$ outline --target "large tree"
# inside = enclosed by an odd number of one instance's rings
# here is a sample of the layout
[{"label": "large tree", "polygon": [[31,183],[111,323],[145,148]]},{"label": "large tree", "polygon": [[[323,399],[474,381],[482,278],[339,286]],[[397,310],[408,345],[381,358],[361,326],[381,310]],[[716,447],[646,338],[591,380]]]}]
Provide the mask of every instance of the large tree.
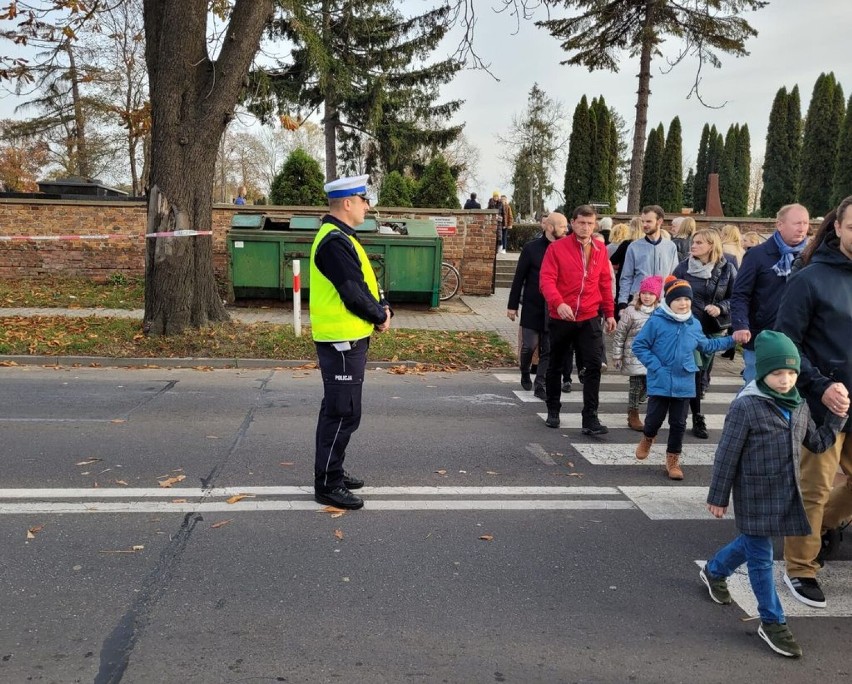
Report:
[{"label": "large tree", "polygon": [[790,126],[789,120],[791,108],[786,87],[782,87],[776,94],[770,114],[766,137],[765,158],[763,168],[763,180],[760,201],[762,216],[773,217],[783,205],[795,201],[797,178],[794,169],[793,154],[791,149]]},{"label": "large tree", "polygon": [[830,209],[831,197],[837,165],[837,151],[844,114],[845,102],[841,86],[837,82],[833,73],[823,74],[818,77],[815,84],[805,123],[802,155],[800,189],[800,201],[814,216],[823,215]]},{"label": "large tree", "polygon": [[417,207],[445,208],[454,209],[460,208],[456,188],[456,181],[446,160],[440,155],[436,155],[425,168],[411,202]]},{"label": "large tree", "polygon": [[676,115],[671,123],[667,135],[661,168],[661,173],[659,197],[659,203],[665,211],[680,214],[684,204],[684,190],[682,152],[682,130],[680,120]]},{"label": "large tree", "polygon": [[693,202],[692,206],[695,212],[702,212],[706,209],[707,179],[709,173],[708,168],[708,158],[710,142],[710,125],[706,123],[702,130],[697,158],[695,175],[694,179]]},{"label": "large tree", "polygon": [[377,171],[401,170],[410,164],[421,147],[443,149],[461,133],[461,126],[446,126],[446,122],[462,103],[458,101],[436,104],[439,87],[450,80],[462,65],[452,57],[430,64],[425,60],[446,34],[452,20],[451,7],[445,3],[414,17],[404,17],[391,0],[315,0],[303,3],[303,15],[310,22],[311,32],[305,33],[304,18],[282,17],[274,22],[269,32],[270,38],[285,39],[293,44],[290,63],[282,62],[275,71],[257,70],[249,102],[251,109],[268,121],[273,113],[310,112],[322,107],[326,145],[325,158],[327,179],[338,177],[338,152],[343,152],[349,170]]},{"label": "large tree", "polygon": [[791,187],[789,197],[785,203],[797,202],[799,197],[801,165],[803,127],[800,94],[798,85],[794,85],[787,97],[787,125],[790,165]]},{"label": "large tree", "polygon": [[644,158],[643,178],[640,203],[642,206],[659,204],[662,168],[665,151],[665,132],[662,122],[658,127],[652,130],[648,137]]},{"label": "large tree", "polygon": [[562,64],[585,66],[591,71],[602,69],[617,72],[622,62],[619,58],[623,51],[639,56],[639,80],[627,207],[629,212],[638,212],[642,184],[643,156],[646,134],[652,58],[659,53],[659,46],[668,37],[680,39],[682,50],[676,62],[690,56],[696,56],[699,66],[691,93],[698,92],[701,68],[706,64],[716,67],[722,65],[716,52],[724,52],[739,56],[747,55],[745,41],[757,33],[741,15],[744,11],[760,9],[768,3],[762,0],[696,0],[687,3],[677,0],[551,0],[546,4],[559,5],[576,10],[575,15],[536,22],[561,41],[562,48],[573,55]]},{"label": "large tree", "polygon": [[835,207],[846,197],[852,195],[852,94],[847,104],[844,123],[838,147],[837,162],[837,167],[834,179],[834,190],[831,204]]},{"label": "large tree", "polygon": [[567,211],[571,212],[575,207],[590,201],[590,178],[592,159],[592,131],[590,125],[590,112],[587,97],[583,95],[574,112],[572,129],[569,140],[569,147],[564,180],[564,205]]},{"label": "large tree", "polygon": [[683,206],[687,208],[694,208],[695,176],[694,168],[689,167],[686,178],[683,183]]}]

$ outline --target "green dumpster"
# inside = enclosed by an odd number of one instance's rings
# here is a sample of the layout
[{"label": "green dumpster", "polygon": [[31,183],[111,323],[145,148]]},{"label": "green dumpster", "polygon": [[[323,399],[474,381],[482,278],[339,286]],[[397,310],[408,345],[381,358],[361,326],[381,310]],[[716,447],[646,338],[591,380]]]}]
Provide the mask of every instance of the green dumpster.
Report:
[{"label": "green dumpster", "polygon": [[[295,216],[285,219],[266,214],[235,214],[227,238],[232,282],[236,299],[265,298],[287,299],[292,296],[292,263],[295,258],[301,260],[301,281],[304,294],[310,288],[309,261],[310,250],[321,220],[314,216]],[[356,231],[375,271],[379,285],[391,302],[423,301],[434,307],[438,305],[443,245],[432,220],[402,219],[380,222],[370,216]]]}]

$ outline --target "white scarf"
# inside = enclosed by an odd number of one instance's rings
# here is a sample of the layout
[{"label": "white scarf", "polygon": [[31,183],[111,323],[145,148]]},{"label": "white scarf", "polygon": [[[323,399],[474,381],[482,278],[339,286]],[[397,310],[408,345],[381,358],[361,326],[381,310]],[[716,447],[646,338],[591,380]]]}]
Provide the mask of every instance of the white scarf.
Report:
[{"label": "white scarf", "polygon": [[686,322],[692,316],[691,309],[683,314],[678,314],[672,311],[672,310],[665,301],[660,303],[660,307],[663,311],[676,320],[680,322]]}]

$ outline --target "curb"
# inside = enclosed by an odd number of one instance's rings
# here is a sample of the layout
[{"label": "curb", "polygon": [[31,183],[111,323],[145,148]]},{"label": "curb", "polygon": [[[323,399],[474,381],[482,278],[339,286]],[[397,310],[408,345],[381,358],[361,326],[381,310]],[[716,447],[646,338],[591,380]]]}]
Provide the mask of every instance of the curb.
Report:
[{"label": "curb", "polygon": [[[164,368],[185,368],[192,369],[201,366],[216,369],[258,369],[299,368],[309,365],[316,365],[316,359],[304,360],[262,359],[242,358],[137,358],[129,357],[125,358],[80,356],[0,355],[0,363],[9,362],[19,366],[57,366],[139,368],[159,369]],[[402,366],[412,368],[425,364],[412,361],[386,362],[380,361],[372,362],[368,361],[368,368],[388,368]]]}]

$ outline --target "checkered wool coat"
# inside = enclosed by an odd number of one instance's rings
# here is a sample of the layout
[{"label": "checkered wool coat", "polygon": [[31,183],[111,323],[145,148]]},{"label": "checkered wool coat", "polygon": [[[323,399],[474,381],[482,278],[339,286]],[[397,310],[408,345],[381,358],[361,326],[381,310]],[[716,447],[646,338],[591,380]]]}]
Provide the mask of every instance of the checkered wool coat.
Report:
[{"label": "checkered wool coat", "polygon": [[842,429],[846,419],[829,414],[825,424],[817,428],[811,419],[806,403],[799,406],[788,421],[771,398],[763,394],[752,381],[730,406],[716,453],[707,503],[722,507],[728,506],[732,488],[736,526],[741,533],[759,536],[798,536],[810,534],[811,529],[804,509],[799,482],[799,465],[800,445],[804,444],[813,453],[822,453],[833,445],[838,431]]}]

